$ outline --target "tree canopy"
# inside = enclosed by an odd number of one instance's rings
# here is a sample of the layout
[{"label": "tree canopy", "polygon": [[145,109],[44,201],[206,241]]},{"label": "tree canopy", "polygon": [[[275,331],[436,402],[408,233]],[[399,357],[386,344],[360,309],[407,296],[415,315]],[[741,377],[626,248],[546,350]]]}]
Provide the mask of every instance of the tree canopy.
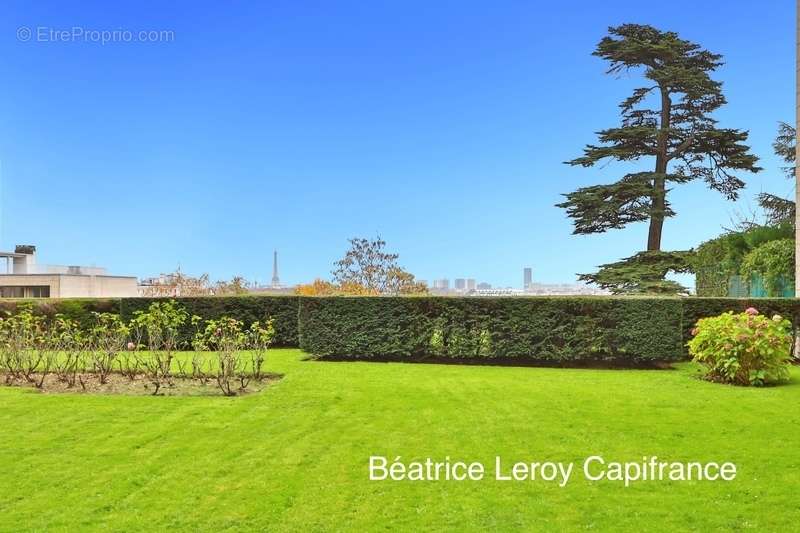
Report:
[{"label": "tree canopy", "polygon": [[333,282],[317,279],[312,284],[297,285],[295,292],[302,295],[317,296],[341,294],[346,295],[427,294],[427,287],[422,283],[416,281],[414,275],[401,268],[396,261],[400,255],[386,251],[386,242],[378,236],[374,239],[356,238],[349,239],[350,247],[342,258],[334,263]]},{"label": "tree canopy", "polygon": [[[795,219],[795,204],[793,200],[769,193],[763,192],[758,195],[758,202],[766,215],[767,223],[772,224],[781,224],[785,223],[794,225]],[[787,165],[782,169],[788,179],[795,180],[795,172],[796,128],[784,122],[780,122],[777,135],[773,145],[774,153],[782,159]]]},{"label": "tree canopy", "polygon": [[[609,62],[608,74],[618,75],[632,71],[640,72],[647,83],[637,88],[620,103],[621,123],[617,126],[597,132],[598,143],[585,146],[583,155],[565,163],[573,166],[592,167],[603,161],[638,162],[644,159],[652,160],[649,168],[624,174],[614,183],[589,186],[564,195],[567,199],[559,204],[574,221],[574,234],[592,234],[623,228],[632,223],[649,222],[647,252],[660,252],[664,219],[676,215],[667,197],[671,187],[702,179],[709,188],[718,191],[727,199],[735,200],[745,183],[738,176],[739,171],[758,172],[757,159],[745,143],[748,136],[747,131],[719,127],[711,114],[726,103],[719,81],[712,79],[711,74],[722,65],[722,57],[680,37],[676,33],[662,31],[648,25],[625,24],[609,28],[609,35],[601,40],[592,54]],[[613,279],[621,291],[646,287],[655,292],[680,290],[681,286],[667,281],[660,287],[652,280],[636,279],[640,269],[622,269],[626,260],[601,267],[618,270],[617,274],[585,275],[583,279],[596,282],[601,276],[611,288]],[[663,254],[650,254],[648,261],[664,261],[663,266],[675,265]]]}]

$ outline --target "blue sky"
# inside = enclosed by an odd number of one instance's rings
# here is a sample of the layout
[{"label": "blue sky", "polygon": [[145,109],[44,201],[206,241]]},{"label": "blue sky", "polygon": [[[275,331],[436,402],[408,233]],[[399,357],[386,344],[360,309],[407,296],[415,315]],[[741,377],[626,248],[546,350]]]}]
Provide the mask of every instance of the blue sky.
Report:
[{"label": "blue sky", "polygon": [[[665,223],[664,249],[686,249],[718,234],[737,210],[748,211],[757,192],[792,193],[770,146],[779,120],[792,120],[794,112],[794,1],[675,1],[668,3],[640,2],[289,1],[210,3],[114,2],[5,2],[0,27],[0,61],[5,80],[0,101],[0,157],[3,177],[0,247],[36,243],[43,263],[105,265],[115,273],[144,277],[175,269],[222,279],[239,274],[264,281],[270,277],[272,249],[279,249],[283,281],[294,283],[328,276],[332,262],[345,252],[348,237],[381,234],[406,267],[422,279],[472,277],[499,285],[521,286],[522,266],[533,266],[535,281],[559,282],[645,248],[646,226],[592,236],[571,236],[571,223],[554,204],[575,187],[616,180],[624,169],[614,163],[599,169],[570,168],[561,162],[579,155],[596,130],[618,124],[617,105],[638,79],[605,76],[603,62],[590,54],[608,26],[627,22],[646,23],[674,31],[726,57],[718,74],[729,102],[717,115],[722,126],[747,129],[765,172],[744,176],[749,184],[741,202],[731,203],[697,183],[677,188],[670,197],[679,215]],[[85,31],[164,30],[175,32],[172,42],[37,42],[39,28],[73,31],[77,26]],[[16,31],[23,26],[35,32],[31,41],[19,41]]]}]

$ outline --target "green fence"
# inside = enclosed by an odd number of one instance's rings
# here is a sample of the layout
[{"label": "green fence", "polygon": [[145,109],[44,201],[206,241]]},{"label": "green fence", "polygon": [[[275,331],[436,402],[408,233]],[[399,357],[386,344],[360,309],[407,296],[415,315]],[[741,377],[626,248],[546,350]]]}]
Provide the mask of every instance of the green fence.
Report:
[{"label": "green fence", "polygon": [[730,276],[724,269],[711,268],[696,271],[695,284],[696,295],[700,297],[764,298],[771,297],[794,297],[794,280],[781,280],[778,285],[778,292],[773,295],[768,294],[763,277],[754,273],[749,281],[741,276],[737,275]]},{"label": "green fence", "polygon": [[774,295],[769,295],[764,283],[763,277],[753,273],[749,283],[740,276],[731,276],[728,281],[728,297],[745,298],[788,297],[793,297],[795,289],[793,282],[781,279],[778,288],[778,293]]}]

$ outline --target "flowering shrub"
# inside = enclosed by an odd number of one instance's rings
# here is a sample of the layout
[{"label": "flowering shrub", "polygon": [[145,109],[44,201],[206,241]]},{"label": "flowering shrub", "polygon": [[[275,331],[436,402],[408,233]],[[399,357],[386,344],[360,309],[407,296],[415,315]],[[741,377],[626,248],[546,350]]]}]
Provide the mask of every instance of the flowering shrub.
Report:
[{"label": "flowering shrub", "polygon": [[688,342],[689,350],[695,360],[708,368],[705,377],[709,380],[748,386],[761,386],[786,380],[789,376],[789,362],[791,357],[792,335],[790,322],[777,314],[770,318],[759,314],[757,310],[751,307],[742,313],[727,312],[715,317],[700,319],[692,332],[693,338]]},{"label": "flowering shrub", "polygon": [[[225,396],[237,395],[233,383],[236,378],[239,382],[239,391],[245,391],[251,378],[258,380],[263,378],[263,368],[267,350],[275,334],[272,319],[252,323],[249,329],[245,328],[243,322],[233,318],[225,316],[217,320],[208,320],[202,328],[202,318],[194,315],[191,319],[196,331],[192,344],[195,350],[212,351],[216,352],[217,358],[214,378]],[[241,350],[252,350],[249,368]]]}]

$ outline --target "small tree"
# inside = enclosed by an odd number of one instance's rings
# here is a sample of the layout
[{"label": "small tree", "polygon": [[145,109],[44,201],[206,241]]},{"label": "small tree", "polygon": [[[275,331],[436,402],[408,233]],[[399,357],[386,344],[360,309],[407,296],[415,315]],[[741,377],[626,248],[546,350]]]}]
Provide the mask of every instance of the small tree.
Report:
[{"label": "small tree", "polygon": [[415,282],[414,276],[400,267],[397,263],[399,255],[385,251],[386,243],[378,236],[373,240],[362,238],[349,238],[350,248],[342,259],[334,263],[333,277],[340,290],[347,294],[398,294],[423,293],[428,290],[423,285]]},{"label": "small tree", "polygon": [[415,280],[415,276],[399,268],[392,269],[387,272],[387,288],[389,293],[394,294],[426,294],[428,291],[426,285]]},{"label": "small tree", "polygon": [[210,283],[208,274],[204,274],[198,277],[189,276],[184,274],[179,267],[174,273],[162,274],[158,277],[144,281],[143,295],[149,297],[203,296],[212,294],[212,289]]},{"label": "small tree", "polygon": [[333,283],[317,278],[312,283],[306,284],[300,284],[296,286],[294,292],[299,295],[306,296],[330,296],[337,293],[338,289]]},{"label": "small tree", "polygon": [[249,293],[250,289],[255,284],[248,282],[243,276],[235,276],[229,281],[217,281],[213,289],[214,295],[241,295]]}]

